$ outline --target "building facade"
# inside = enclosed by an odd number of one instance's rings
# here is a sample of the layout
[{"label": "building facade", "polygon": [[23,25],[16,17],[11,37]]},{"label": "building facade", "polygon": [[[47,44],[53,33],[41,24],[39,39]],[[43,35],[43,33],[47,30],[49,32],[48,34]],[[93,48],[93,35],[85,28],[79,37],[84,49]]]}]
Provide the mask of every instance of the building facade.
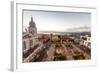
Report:
[{"label": "building facade", "polygon": [[83,36],[81,36],[80,39],[80,45],[90,49],[91,47],[91,38],[87,35]]}]

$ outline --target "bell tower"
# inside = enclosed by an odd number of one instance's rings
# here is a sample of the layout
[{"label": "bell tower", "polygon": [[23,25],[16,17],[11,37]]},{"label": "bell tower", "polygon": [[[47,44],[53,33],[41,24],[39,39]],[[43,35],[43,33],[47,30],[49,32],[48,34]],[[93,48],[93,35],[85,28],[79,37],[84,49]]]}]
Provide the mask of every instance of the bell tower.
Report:
[{"label": "bell tower", "polygon": [[30,19],[28,30],[30,34],[31,33],[33,35],[37,34],[37,30],[36,25],[33,19],[33,17],[31,17],[31,21]]}]

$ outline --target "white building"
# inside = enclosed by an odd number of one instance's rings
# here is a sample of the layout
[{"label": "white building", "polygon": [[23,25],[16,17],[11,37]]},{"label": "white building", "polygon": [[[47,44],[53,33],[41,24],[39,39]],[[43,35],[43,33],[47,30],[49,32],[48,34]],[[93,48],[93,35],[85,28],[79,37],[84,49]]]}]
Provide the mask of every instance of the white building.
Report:
[{"label": "white building", "polygon": [[83,36],[81,36],[80,39],[80,45],[86,47],[90,49],[91,47],[91,38],[87,35]]},{"label": "white building", "polygon": [[27,52],[29,49],[33,47],[34,49],[34,46],[38,44],[39,42],[37,38],[37,36],[30,36],[32,37],[23,38],[23,52]]}]

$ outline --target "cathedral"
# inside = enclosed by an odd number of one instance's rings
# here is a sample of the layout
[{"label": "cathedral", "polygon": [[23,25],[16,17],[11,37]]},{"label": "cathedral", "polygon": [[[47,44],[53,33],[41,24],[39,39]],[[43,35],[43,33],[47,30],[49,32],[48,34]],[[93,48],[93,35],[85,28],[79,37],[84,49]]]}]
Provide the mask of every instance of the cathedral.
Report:
[{"label": "cathedral", "polygon": [[36,25],[32,17],[31,18],[31,22],[30,20],[28,29],[29,33],[33,34],[31,35],[36,35],[37,34],[37,30]]}]

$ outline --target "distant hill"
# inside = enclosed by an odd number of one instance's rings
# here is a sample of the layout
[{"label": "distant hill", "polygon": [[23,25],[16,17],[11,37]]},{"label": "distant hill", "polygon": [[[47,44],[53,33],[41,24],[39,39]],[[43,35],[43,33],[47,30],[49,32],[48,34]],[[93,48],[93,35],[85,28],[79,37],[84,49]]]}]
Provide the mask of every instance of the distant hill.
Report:
[{"label": "distant hill", "polygon": [[91,28],[87,26],[83,26],[85,27],[81,27],[71,28],[66,31],[75,32],[90,32],[91,30]]}]

